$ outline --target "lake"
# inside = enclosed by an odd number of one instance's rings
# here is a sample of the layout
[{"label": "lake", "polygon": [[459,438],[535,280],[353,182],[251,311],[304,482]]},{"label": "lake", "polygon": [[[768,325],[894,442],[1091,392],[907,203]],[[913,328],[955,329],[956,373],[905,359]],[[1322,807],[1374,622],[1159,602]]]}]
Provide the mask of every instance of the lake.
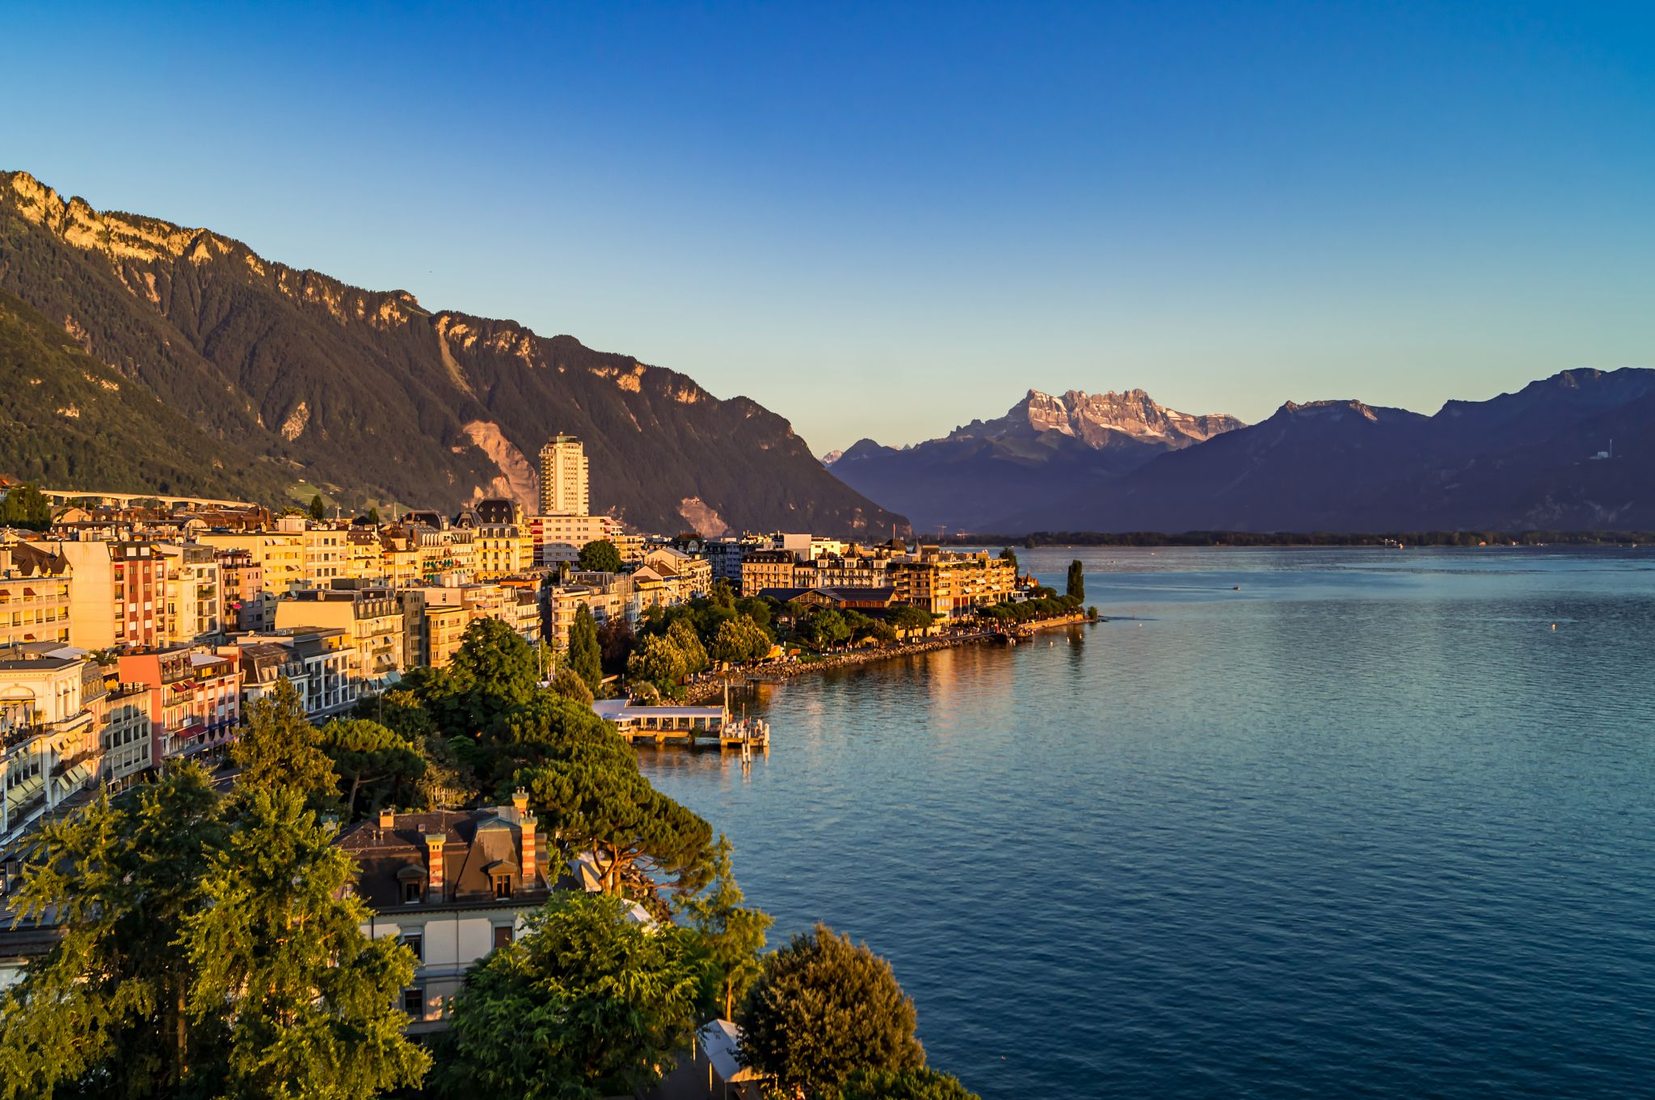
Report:
[{"label": "lake", "polygon": [[741,886],[779,922],[772,942],[822,919],[886,955],[915,1003],[930,1060],[987,1097],[1620,1096],[1655,1093],[1655,699],[1655,554],[1638,550],[1019,550],[1023,565],[1060,589],[1069,559],[1086,562],[1087,597],[1111,622],[1049,633],[1015,649],[965,648],[797,680],[770,690],[759,705],[773,726],[773,750],[746,770],[732,757],[654,749],[641,753],[649,778],[731,837]]}]

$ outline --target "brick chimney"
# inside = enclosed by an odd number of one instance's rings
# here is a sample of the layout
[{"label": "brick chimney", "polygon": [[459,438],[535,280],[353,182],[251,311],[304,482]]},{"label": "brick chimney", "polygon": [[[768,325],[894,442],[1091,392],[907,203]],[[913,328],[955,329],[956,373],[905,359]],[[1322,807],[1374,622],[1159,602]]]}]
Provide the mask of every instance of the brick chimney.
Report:
[{"label": "brick chimney", "polygon": [[519,786],[514,792],[512,798],[512,803],[520,816],[527,812],[528,802],[528,795],[525,787]]},{"label": "brick chimney", "polygon": [[445,890],[444,861],[443,857],[445,837],[441,832],[425,834],[427,850],[427,894],[429,900],[438,901],[443,900]]},{"label": "brick chimney", "polygon": [[527,890],[536,888],[537,866],[537,823],[534,815],[525,811],[520,816],[521,846],[521,881],[523,889]]}]

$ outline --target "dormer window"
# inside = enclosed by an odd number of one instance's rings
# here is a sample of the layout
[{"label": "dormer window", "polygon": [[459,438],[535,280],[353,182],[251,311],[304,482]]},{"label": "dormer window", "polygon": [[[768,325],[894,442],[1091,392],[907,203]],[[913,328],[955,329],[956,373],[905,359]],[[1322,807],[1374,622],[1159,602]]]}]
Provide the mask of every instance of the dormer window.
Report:
[{"label": "dormer window", "polygon": [[409,865],[399,869],[397,876],[402,904],[417,904],[422,901],[425,893],[427,879],[423,868],[413,865]]},{"label": "dormer window", "polygon": [[493,877],[493,887],[494,897],[501,900],[510,899],[513,895],[513,885],[511,873],[496,873]]}]

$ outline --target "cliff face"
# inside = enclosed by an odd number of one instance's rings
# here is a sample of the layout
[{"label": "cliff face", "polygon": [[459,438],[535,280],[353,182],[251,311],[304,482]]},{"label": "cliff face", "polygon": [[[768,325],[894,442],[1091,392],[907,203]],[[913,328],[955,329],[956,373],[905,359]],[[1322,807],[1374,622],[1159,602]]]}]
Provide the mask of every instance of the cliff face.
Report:
[{"label": "cliff face", "polygon": [[972,421],[941,438],[898,449],[863,440],[829,463],[836,476],[869,497],[910,516],[919,529],[986,530],[986,525],[1012,511],[1051,505],[1080,489],[1127,472],[1164,453],[1189,447],[1241,426],[1240,420],[1223,414],[1193,415],[1162,407],[1141,389],[1093,394],[1072,389],[1059,396],[1031,390],[1001,418]]},{"label": "cliff face", "polygon": [[89,356],[193,423],[209,445],[252,456],[261,480],[288,485],[303,477],[351,503],[394,502],[451,509],[484,495],[513,495],[531,504],[535,490],[535,452],[558,430],[583,437],[591,461],[593,505],[647,529],[784,527],[844,533],[884,532],[901,520],[826,474],[786,421],[746,398],[717,399],[682,374],[587,348],[570,336],[543,337],[513,322],[426,309],[406,291],[365,291],[321,274],[266,260],[232,238],[143,216],[96,211],[79,199],[66,199],[25,173],[0,173],[0,285],[55,324]]}]

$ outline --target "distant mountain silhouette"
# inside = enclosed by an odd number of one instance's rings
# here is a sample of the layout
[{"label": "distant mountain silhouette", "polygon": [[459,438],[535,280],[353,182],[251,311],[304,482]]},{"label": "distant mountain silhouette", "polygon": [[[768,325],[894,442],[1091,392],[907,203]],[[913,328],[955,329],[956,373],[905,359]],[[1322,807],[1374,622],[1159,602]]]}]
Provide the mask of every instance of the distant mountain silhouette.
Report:
[{"label": "distant mountain silhouette", "polygon": [[1001,418],[974,421],[941,438],[898,449],[863,439],[841,454],[823,459],[836,476],[864,495],[906,515],[920,531],[976,529],[1013,508],[1032,509],[1059,503],[1081,486],[1097,484],[1131,470],[1164,453],[1186,447],[1239,427],[1242,422],[1222,414],[1194,416],[1159,406],[1143,390],[1097,394],[1071,390],[1058,397],[1032,390]]},{"label": "distant mountain silhouette", "polygon": [[1185,531],[1192,530],[1374,532],[1421,530],[1655,530],[1655,370],[1629,368],[1615,371],[1571,370],[1483,402],[1451,401],[1433,416],[1345,401],[1286,404],[1267,420],[1164,456],[1102,483],[1071,485],[1063,499],[1010,508],[986,521],[981,529],[1010,534],[1037,531]]}]

